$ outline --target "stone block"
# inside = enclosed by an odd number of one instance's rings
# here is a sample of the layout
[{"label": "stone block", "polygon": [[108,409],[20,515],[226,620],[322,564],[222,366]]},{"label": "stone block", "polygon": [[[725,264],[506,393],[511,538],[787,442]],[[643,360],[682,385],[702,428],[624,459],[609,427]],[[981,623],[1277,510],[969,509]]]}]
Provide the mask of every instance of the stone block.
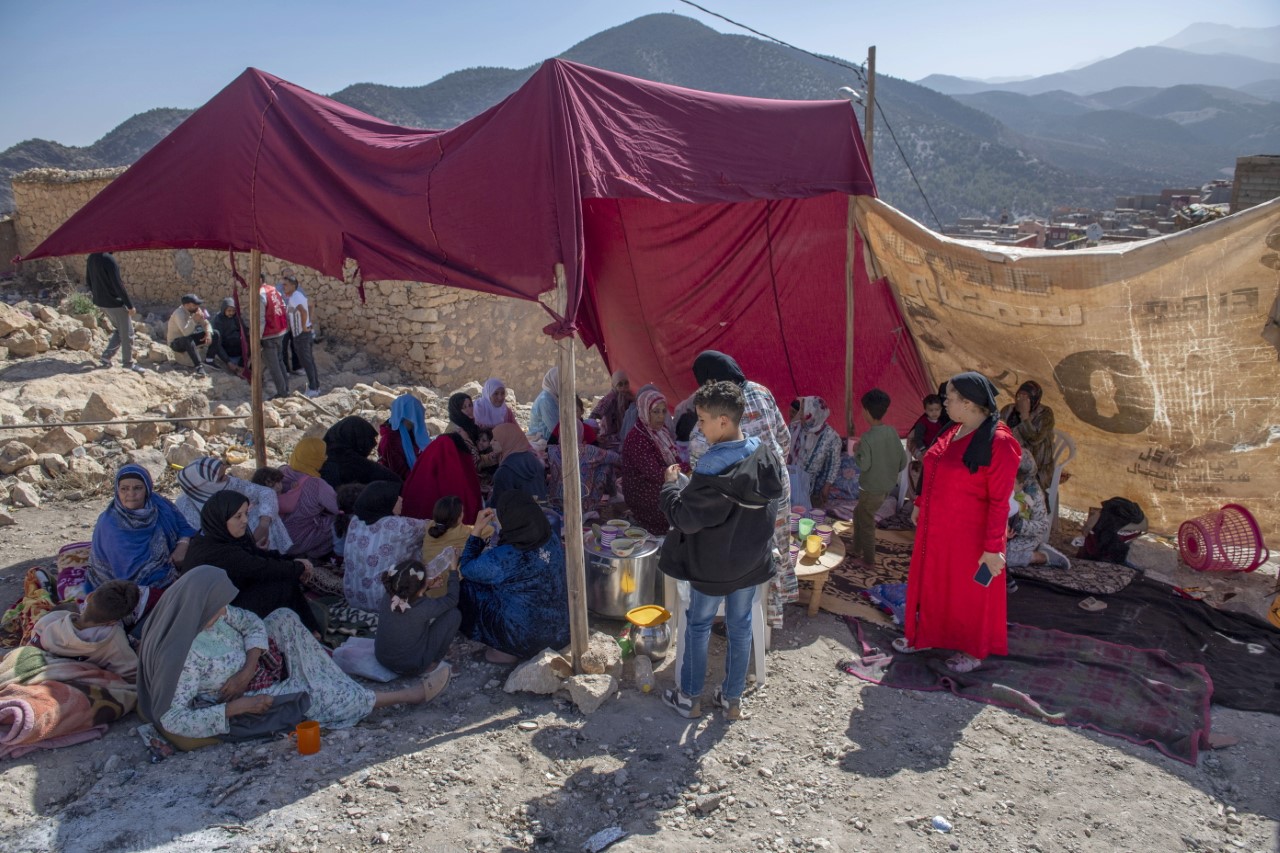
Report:
[{"label": "stone block", "polygon": [[43,469],[41,465],[32,465],[20,469],[15,476],[20,482],[36,486],[44,484],[48,482],[49,478]]},{"label": "stone block", "polygon": [[132,463],[140,465],[148,470],[154,482],[158,481],[167,468],[167,464],[164,454],[155,448],[144,446],[126,453],[126,458]]},{"label": "stone block", "polygon": [[54,427],[45,433],[36,443],[33,448],[37,454],[56,454],[65,456],[84,443],[84,437],[74,430],[66,427]]},{"label": "stone block", "polygon": [[171,465],[181,468],[203,457],[205,453],[188,444],[176,444],[165,453],[165,460]]},{"label": "stone block", "polygon": [[0,337],[6,336],[16,331],[24,331],[31,332],[38,328],[38,324],[33,317],[5,303],[0,302]]},{"label": "stone block", "polygon": [[85,481],[87,485],[97,485],[108,480],[109,476],[105,467],[95,459],[88,456],[73,456],[67,460],[69,475],[77,476]]},{"label": "stone block", "polygon": [[0,509],[0,527],[7,527],[16,524],[16,520],[8,513]]},{"label": "stone block", "polygon": [[39,460],[37,455],[31,447],[19,441],[8,441],[0,451],[0,474],[10,475],[27,466],[38,464]]},{"label": "stone block", "polygon": [[549,695],[560,689],[565,678],[572,675],[572,664],[561,655],[550,649],[545,649],[535,657],[519,665],[511,672],[503,688],[506,693],[526,692]]},{"label": "stone block", "polygon": [[93,337],[90,330],[84,327],[68,332],[65,337],[64,344],[66,348],[75,351],[89,351],[93,342]]},{"label": "stone block", "polygon": [[52,477],[56,477],[60,476],[68,471],[68,465],[66,460],[60,455],[53,453],[39,454],[39,461],[46,474]]},{"label": "stone block", "polygon": [[14,484],[10,487],[8,499],[10,503],[15,506],[36,508],[40,506],[40,499],[38,493],[34,487],[27,483],[19,482]]},{"label": "stone block", "polygon": [[618,681],[614,676],[605,674],[584,674],[571,677],[567,682],[570,697],[581,713],[588,715],[595,712],[607,699],[618,691]]},{"label": "stone block", "polygon": [[50,336],[47,331],[38,328],[32,332],[21,330],[14,331],[0,342],[8,351],[11,356],[21,358],[33,356],[47,351],[50,347]]},{"label": "stone block", "polygon": [[156,445],[160,437],[162,424],[153,422],[131,424],[127,429],[126,436],[141,447]]},{"label": "stone block", "polygon": [[621,665],[621,650],[616,640],[607,634],[597,631],[592,633],[588,641],[588,647],[582,657],[581,665],[584,672],[590,674],[604,674]]},{"label": "stone block", "polygon": [[118,420],[123,417],[124,410],[118,406],[114,399],[110,400],[95,391],[89,397],[81,413],[80,418],[81,422]]}]

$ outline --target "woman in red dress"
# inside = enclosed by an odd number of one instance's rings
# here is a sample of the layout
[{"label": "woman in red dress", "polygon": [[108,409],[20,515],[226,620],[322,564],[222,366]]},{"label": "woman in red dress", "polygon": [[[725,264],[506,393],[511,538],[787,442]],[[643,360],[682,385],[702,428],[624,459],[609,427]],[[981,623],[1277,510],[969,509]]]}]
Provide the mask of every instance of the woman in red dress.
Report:
[{"label": "woman in red dress", "polygon": [[[946,410],[954,425],[943,432],[924,457],[924,489],[915,506],[917,528],[907,587],[905,635],[893,644],[900,653],[934,647],[958,651],[946,663],[955,672],[973,671],[988,654],[1007,654],[1006,586],[1000,576],[1003,572],[1009,503],[1022,450],[1007,426],[999,421],[995,387],[984,375],[972,372],[955,375],[947,385]],[[975,578],[984,564],[991,576],[985,585]]]},{"label": "woman in red dress", "polygon": [[636,424],[623,442],[621,457],[621,471],[622,487],[628,508],[632,511],[640,526],[654,535],[665,535],[670,526],[659,504],[659,496],[667,468],[680,462],[674,440],[666,426],[667,404],[664,396],[654,388],[641,392],[636,402],[637,408]]}]

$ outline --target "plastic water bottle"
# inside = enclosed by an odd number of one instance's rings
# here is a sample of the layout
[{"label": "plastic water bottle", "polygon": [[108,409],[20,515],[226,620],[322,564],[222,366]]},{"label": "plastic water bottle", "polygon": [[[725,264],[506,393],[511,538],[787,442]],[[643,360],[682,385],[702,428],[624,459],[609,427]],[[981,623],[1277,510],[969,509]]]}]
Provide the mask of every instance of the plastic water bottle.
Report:
[{"label": "plastic water bottle", "polygon": [[655,686],[655,680],[653,672],[652,663],[649,657],[644,655],[637,655],[634,660],[634,664],[635,680],[637,688],[643,693],[648,693],[652,692]]}]

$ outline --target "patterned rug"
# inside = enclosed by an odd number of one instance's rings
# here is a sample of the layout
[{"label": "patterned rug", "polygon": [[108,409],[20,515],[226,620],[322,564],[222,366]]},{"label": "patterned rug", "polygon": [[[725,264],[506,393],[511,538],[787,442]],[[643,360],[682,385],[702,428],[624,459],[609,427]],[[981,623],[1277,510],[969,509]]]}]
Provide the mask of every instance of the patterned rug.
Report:
[{"label": "patterned rug", "polygon": [[1109,595],[1118,593],[1130,585],[1139,574],[1138,570],[1116,564],[1072,558],[1070,570],[1055,569],[1044,566],[1022,567],[1011,567],[1010,571],[1015,577],[1039,580],[1084,593]]},{"label": "patterned rug", "polygon": [[[861,592],[877,584],[905,582],[912,550],[913,533],[904,531],[877,530],[877,560],[875,569],[864,568],[847,556],[843,563],[831,571],[823,590],[821,609],[840,616],[879,617],[878,621],[888,621],[887,615],[868,604]],[[852,553],[852,524],[837,522],[834,529],[844,542],[847,553]],[[802,582],[802,590],[809,586]]]},{"label": "patterned rug", "polygon": [[891,643],[898,630],[846,619],[855,639],[855,659],[840,663],[841,670],[877,685],[924,691],[947,690],[961,698],[1022,712],[1046,723],[1091,729],[1135,743],[1151,745],[1171,758],[1194,765],[1200,749],[1208,745],[1210,696],[1214,688],[1203,665],[1177,662],[1164,651],[1134,648],[1083,636],[1017,624],[1009,624],[1009,656],[992,656],[973,672],[958,674],[945,667],[946,652],[927,651],[906,655],[893,653]]}]

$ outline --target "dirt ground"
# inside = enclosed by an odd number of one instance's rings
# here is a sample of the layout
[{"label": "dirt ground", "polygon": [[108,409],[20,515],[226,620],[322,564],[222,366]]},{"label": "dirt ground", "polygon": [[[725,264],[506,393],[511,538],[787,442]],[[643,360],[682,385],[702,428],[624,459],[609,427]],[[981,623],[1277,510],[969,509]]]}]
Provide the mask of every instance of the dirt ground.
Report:
[{"label": "dirt ground", "polygon": [[[853,652],[845,621],[823,612],[812,618],[793,605],[768,654],[768,679],[746,697],[747,719],[731,724],[714,714],[686,721],[624,679],[620,695],[586,718],[564,700],[502,691],[508,668],[485,663],[477,645],[458,640],[449,654],[456,676],[445,694],[426,707],[382,709],[353,729],[325,734],[321,753],[300,758],[288,740],[219,746],[152,764],[129,716],[99,741],[0,763],[0,851],[335,851],[368,849],[460,851],[580,851],[594,834],[617,827],[625,836],[608,849],[622,853],[677,851],[961,850],[972,851],[1280,851],[1280,716],[1213,708],[1213,732],[1240,739],[1236,746],[1203,755],[1195,768],[1114,738],[1045,723],[942,693],[920,693],[870,686],[835,668]],[[225,377],[195,380],[169,366],[142,378],[95,372],[88,354],[53,352],[0,369],[0,403],[13,416],[34,404],[76,409],[104,381],[117,392],[157,401],[198,390],[233,407],[243,400],[244,384]],[[0,529],[0,607],[18,598],[26,568],[50,563],[61,544],[87,539],[107,499],[94,491],[74,503],[54,494],[38,509],[13,509],[14,524]],[[1210,577],[1179,569],[1168,544],[1143,540],[1132,557],[1149,575],[1181,585],[1207,587],[1212,603],[1260,615],[1277,567],[1247,577]],[[327,387],[366,381],[375,365],[325,352]],[[712,671],[722,664],[723,640],[712,636]],[[661,686],[671,684],[670,654],[657,673]],[[935,816],[952,825],[948,833],[930,828]]]},{"label": "dirt ground", "polygon": [[[897,850],[1040,851],[1274,851],[1280,846],[1280,716],[1213,709],[1213,731],[1240,739],[1238,745],[1204,755],[1194,768],[1118,739],[1044,723],[941,693],[918,693],[871,686],[837,670],[836,662],[851,655],[851,633],[839,618],[789,607],[786,628],[774,633],[766,682],[749,695],[748,719],[729,724],[716,714],[688,722],[625,682],[621,695],[587,718],[554,698],[502,692],[507,668],[485,663],[476,646],[459,640],[449,654],[457,673],[447,692],[430,706],[380,710],[354,729],[325,734],[321,753],[300,758],[287,740],[219,746],[152,764],[128,717],[99,741],[59,751],[39,752],[0,766],[0,851],[228,850],[233,851],[334,851],[371,849],[453,851],[581,850],[591,835],[615,826],[627,834],[612,851]],[[18,524],[0,530],[0,601],[14,600],[27,566],[50,561],[59,545],[89,536],[99,505],[55,503],[15,512]],[[724,641],[713,636],[714,668],[720,665]],[[953,826],[946,834],[930,828],[935,815]],[[1168,561],[1150,548],[1140,552],[1152,563]],[[670,683],[670,655],[658,679]]]}]

